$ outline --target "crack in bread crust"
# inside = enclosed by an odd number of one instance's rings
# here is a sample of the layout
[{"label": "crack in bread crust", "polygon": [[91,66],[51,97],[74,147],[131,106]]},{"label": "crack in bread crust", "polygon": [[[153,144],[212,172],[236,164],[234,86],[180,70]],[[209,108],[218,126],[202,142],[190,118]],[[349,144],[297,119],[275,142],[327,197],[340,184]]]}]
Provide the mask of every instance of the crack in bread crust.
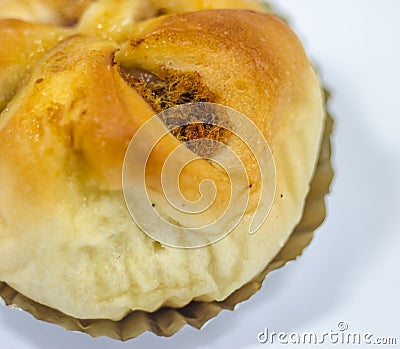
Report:
[{"label": "crack in bread crust", "polygon": [[[152,108],[155,112],[159,113],[175,106],[184,104],[202,102],[214,103],[221,99],[205,85],[201,76],[198,72],[194,71],[184,72],[163,68],[161,76],[139,69],[128,71],[121,69],[121,75],[128,85],[135,89]],[[212,155],[218,147],[218,142],[226,143],[230,133],[226,128],[229,126],[228,114],[222,115],[220,112],[204,113],[204,109],[199,105],[193,107],[193,112],[189,115],[178,114],[174,109],[174,113],[165,113],[163,119],[173,135],[182,143],[197,139],[209,139],[209,143],[205,140],[191,145],[187,144],[188,148],[197,154],[204,157],[208,157]],[[184,123],[188,125],[180,126]]]}]

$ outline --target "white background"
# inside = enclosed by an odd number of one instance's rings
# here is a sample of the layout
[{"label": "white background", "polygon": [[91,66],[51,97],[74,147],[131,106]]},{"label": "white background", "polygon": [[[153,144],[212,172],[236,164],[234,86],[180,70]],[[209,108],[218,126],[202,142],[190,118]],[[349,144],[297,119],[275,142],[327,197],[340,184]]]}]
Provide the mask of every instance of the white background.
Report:
[{"label": "white background", "polygon": [[[333,94],[329,107],[336,120],[334,136],[334,152],[333,159],[336,175],[328,201],[328,217],[301,258],[270,274],[260,292],[232,312],[225,311],[200,331],[187,327],[171,338],[159,338],[149,332],[125,344],[105,338],[94,339],[84,334],[68,332],[61,328],[35,320],[28,314],[0,306],[0,349],[72,349],[179,348],[285,348],[302,346],[258,344],[256,335],[267,326],[272,331],[296,332],[312,331],[319,333],[336,329],[338,321],[346,321],[351,331],[369,332],[377,336],[396,336],[400,348],[400,152],[400,0],[273,0],[274,4],[286,15],[301,38],[310,56],[320,69],[324,81]],[[368,347],[359,345],[352,348]]]}]

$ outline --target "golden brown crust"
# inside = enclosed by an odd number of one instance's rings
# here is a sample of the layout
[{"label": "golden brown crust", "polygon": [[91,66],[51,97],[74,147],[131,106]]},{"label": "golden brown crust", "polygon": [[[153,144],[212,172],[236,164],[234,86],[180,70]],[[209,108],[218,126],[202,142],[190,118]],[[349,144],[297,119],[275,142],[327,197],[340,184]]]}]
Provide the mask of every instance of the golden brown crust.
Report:
[{"label": "golden brown crust", "polygon": [[[18,22],[3,22],[5,30],[25,26],[48,43],[33,59],[31,67],[26,66],[26,53],[31,47],[28,39],[15,46],[21,65],[18,69],[26,76],[23,85],[12,81],[13,90],[0,117],[0,259],[0,279],[37,301],[77,317],[119,319],[132,309],[154,310],[163,305],[180,307],[192,300],[221,300],[256,275],[279,251],[300,218],[319,147],[324,116],[320,87],[299,40],[285,24],[271,15],[239,10],[213,10],[172,15],[129,24],[128,28],[117,27],[114,31],[94,27],[99,9],[90,7],[76,28],[48,38],[49,31]],[[192,251],[157,246],[130,220],[121,191],[121,167],[127,144],[137,129],[156,112],[120,75],[120,66],[126,71],[145,70],[162,77],[166,70],[196,73],[218,102],[238,110],[255,122],[269,142],[275,159],[278,194],[266,223],[255,235],[248,235],[246,229],[252,213],[245,215],[243,223],[224,239],[211,246]],[[219,171],[204,160],[188,167],[183,174],[184,188],[188,189],[191,198],[198,194],[197,184],[202,177],[221,178]],[[153,155],[152,175],[157,178],[164,158],[179,142],[170,135]],[[252,164],[246,160],[256,200],[260,185]],[[12,64],[3,59],[0,66],[9,72]],[[9,78],[7,74],[0,76],[0,85]],[[239,145],[238,154],[248,154]],[[127,2],[136,9],[139,3]],[[99,20],[110,20],[102,15]]]},{"label": "golden brown crust", "polygon": [[[94,177],[105,184],[118,183],[118,189],[121,189],[121,172],[124,155],[128,144],[139,124],[137,116],[144,118],[155,114],[133,90],[126,85],[119,74],[118,68],[113,61],[116,47],[106,42],[78,37],[72,37],[65,40],[42,59],[40,67],[34,70],[26,88],[21,92],[24,96],[23,101],[9,105],[10,113],[14,114],[0,131],[1,135],[0,139],[3,157],[9,161],[23,157],[29,151],[30,155],[27,161],[16,163],[26,168],[31,161],[33,169],[24,179],[33,185],[39,185],[40,181],[29,176],[34,173],[44,179],[49,166],[54,162],[60,171],[67,169],[85,172],[85,168],[89,171],[95,171]],[[54,154],[49,154],[43,146],[48,141],[63,148],[62,157],[51,160]],[[70,169],[72,163],[84,167],[81,169]],[[62,86],[75,86],[67,92]],[[22,169],[18,173],[22,176],[28,172]],[[34,192],[39,193],[44,189],[40,187]],[[128,110],[135,110],[135,114],[127,113]],[[6,113],[3,117],[8,118]],[[91,51],[87,52],[89,46]]]},{"label": "golden brown crust", "polygon": [[0,18],[20,19],[35,23],[50,23],[65,26],[71,26],[77,23],[77,22],[88,7],[92,4],[97,0],[16,0],[0,0]]},{"label": "golden brown crust", "polygon": [[279,121],[281,108],[286,105],[287,98],[293,98],[298,84],[302,82],[302,74],[309,64],[301,44],[295,35],[282,21],[271,15],[248,11],[224,10],[214,10],[175,15],[138,25],[136,30],[140,33],[119,53],[117,58],[125,69],[140,68],[155,74],[161,74],[163,69],[173,69],[187,71],[198,71],[206,85],[220,97],[217,101],[238,110],[257,121],[258,126],[264,130],[268,130],[267,139],[271,143],[274,132],[274,128]]},{"label": "golden brown crust", "polygon": [[19,83],[29,72],[39,58],[52,46],[69,34],[67,30],[48,25],[36,24],[29,23],[13,19],[0,19],[0,46],[2,50],[0,57],[0,71],[1,75],[0,84],[0,89],[2,92],[0,95],[0,111],[3,110],[8,102],[15,93]]}]

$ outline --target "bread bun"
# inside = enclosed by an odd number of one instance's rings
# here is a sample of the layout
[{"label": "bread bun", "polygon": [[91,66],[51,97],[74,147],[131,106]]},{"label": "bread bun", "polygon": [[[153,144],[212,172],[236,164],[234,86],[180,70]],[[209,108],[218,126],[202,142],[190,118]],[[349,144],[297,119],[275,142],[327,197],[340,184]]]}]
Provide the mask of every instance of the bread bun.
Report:
[{"label": "bread bun", "polygon": [[[324,105],[319,81],[297,37],[285,23],[271,14],[240,9],[212,9],[221,7],[262,9],[255,1],[172,1],[167,8],[158,1],[130,1],[87,1],[68,17],[78,21],[75,26],[66,26],[64,21],[55,17],[52,25],[32,15],[27,23],[14,19],[0,19],[0,45],[5,53],[0,58],[0,86],[2,90],[0,127],[0,280],[31,299],[71,316],[84,319],[120,319],[133,310],[154,311],[164,306],[181,307],[192,301],[222,300],[257,275],[278,253],[301,218],[305,200],[316,165],[325,117]],[[245,155],[245,164],[249,171],[250,205],[239,225],[227,236],[213,244],[198,249],[184,249],[162,245],[144,233],[131,218],[123,195],[122,180],[123,161],[131,139],[144,123],[158,112],[181,103],[186,92],[190,102],[206,101],[223,105],[242,113],[256,125],[267,141],[275,162],[276,193],[267,220],[255,234],[249,234],[248,229],[261,191],[260,176]],[[189,196],[207,176],[217,180],[223,176],[220,169],[203,160],[189,166],[183,176],[184,188]],[[153,164],[162,163],[169,150],[181,143],[171,132],[153,155]],[[237,146],[238,155],[247,154]]]}]

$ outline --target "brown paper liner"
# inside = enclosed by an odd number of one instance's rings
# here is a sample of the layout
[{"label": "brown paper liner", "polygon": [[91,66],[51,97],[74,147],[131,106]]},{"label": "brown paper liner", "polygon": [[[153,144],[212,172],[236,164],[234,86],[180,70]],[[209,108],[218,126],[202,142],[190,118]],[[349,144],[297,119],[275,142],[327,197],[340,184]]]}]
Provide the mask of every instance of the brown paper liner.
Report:
[{"label": "brown paper liner", "polygon": [[223,301],[205,302],[197,302],[193,301],[183,308],[172,308],[164,307],[155,312],[133,311],[120,321],[105,320],[86,320],[74,318],[64,314],[59,311],[40,304],[28,298],[16,291],[5,283],[0,282],[0,295],[7,305],[25,310],[38,319],[59,325],[69,330],[81,331],[92,336],[105,336],[124,341],[138,336],[145,331],[150,331],[160,336],[170,336],[174,334],[187,324],[199,329],[208,321],[224,309],[233,310],[237,304],[249,298],[260,289],[263,281],[268,273],[275,269],[279,268],[289,261],[299,256],[312,239],[314,230],[322,224],[326,215],[324,199],[329,190],[333,176],[333,172],[330,160],[331,152],[331,146],[330,137],[333,125],[333,119],[328,115],[326,119],[324,133],[318,163],[311,183],[302,218],[285,245],[276,256],[259,275],[236,291]]}]

